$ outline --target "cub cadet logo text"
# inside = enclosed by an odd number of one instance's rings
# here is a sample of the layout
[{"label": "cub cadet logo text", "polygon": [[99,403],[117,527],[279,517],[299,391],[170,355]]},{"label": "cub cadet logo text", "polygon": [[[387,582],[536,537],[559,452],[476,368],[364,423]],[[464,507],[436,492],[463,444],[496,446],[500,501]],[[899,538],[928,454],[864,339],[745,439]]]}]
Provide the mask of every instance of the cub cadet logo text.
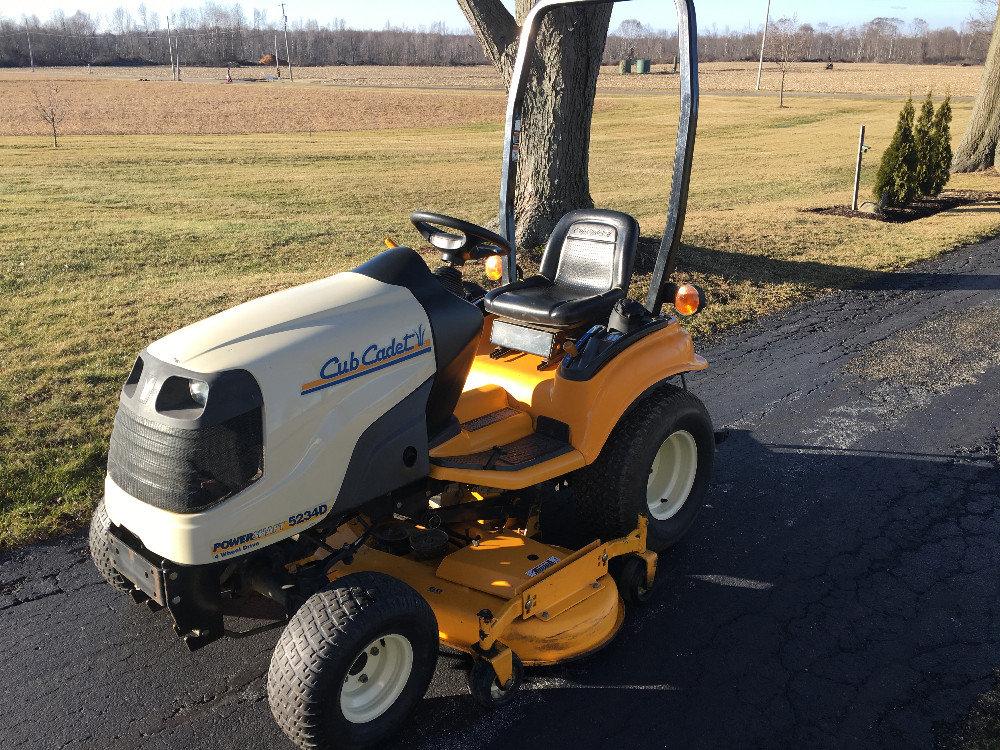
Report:
[{"label": "cub cadet logo text", "polygon": [[324,363],[319,372],[320,379],[306,383],[301,386],[301,395],[306,395],[377,371],[400,363],[431,351],[431,342],[423,325],[419,325],[416,329],[400,336],[395,336],[385,344],[372,343],[363,350],[360,356],[353,351],[348,355],[332,357]]},{"label": "cub cadet logo text", "polygon": [[214,558],[221,559],[245,552],[260,546],[261,542],[269,537],[286,531],[293,527],[326,514],[329,508],[325,503],[312,509],[290,516],[284,521],[266,527],[231,539],[215,542],[213,546],[212,554]]},{"label": "cub cadet logo text", "polygon": [[614,242],[617,238],[617,230],[612,227],[586,223],[578,223],[573,226],[568,235],[573,238],[601,240],[601,241]]}]

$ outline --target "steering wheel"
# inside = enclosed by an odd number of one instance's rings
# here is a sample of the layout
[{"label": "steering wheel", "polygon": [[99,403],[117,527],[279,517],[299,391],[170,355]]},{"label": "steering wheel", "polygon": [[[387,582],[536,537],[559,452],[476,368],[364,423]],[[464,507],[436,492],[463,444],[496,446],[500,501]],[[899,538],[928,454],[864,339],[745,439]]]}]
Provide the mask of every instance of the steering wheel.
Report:
[{"label": "steering wheel", "polygon": [[[497,234],[483,227],[450,216],[421,211],[411,214],[411,220],[417,230],[432,246],[441,251],[444,262],[454,265],[461,266],[470,261],[484,260],[494,255],[505,256],[510,254],[511,247],[509,242]],[[456,234],[444,231],[442,228],[453,230]]]}]

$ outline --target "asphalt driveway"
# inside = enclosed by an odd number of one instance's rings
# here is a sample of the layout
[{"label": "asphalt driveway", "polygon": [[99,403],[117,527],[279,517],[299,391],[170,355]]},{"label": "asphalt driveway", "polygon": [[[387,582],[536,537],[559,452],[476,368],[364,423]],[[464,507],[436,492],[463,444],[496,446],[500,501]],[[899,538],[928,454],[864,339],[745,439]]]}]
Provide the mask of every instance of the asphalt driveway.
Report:
[{"label": "asphalt driveway", "polygon": [[[713,368],[689,383],[732,437],[720,448],[715,488],[690,539],[664,558],[653,603],[629,615],[618,639],[600,654],[564,667],[531,671],[526,688],[511,706],[487,716],[468,697],[462,660],[443,654],[434,683],[398,746],[424,748],[607,748],[933,747],[967,741],[959,728],[978,696],[993,689],[1000,660],[1000,471],[1000,239],[956,252],[908,272],[872,277],[866,288],[844,291],[742,329],[702,347]],[[88,558],[84,536],[78,535],[0,557],[0,748],[173,748],[289,748],[268,714],[264,676],[277,630],[264,630],[190,655],[160,615],[131,604],[102,583]]]}]

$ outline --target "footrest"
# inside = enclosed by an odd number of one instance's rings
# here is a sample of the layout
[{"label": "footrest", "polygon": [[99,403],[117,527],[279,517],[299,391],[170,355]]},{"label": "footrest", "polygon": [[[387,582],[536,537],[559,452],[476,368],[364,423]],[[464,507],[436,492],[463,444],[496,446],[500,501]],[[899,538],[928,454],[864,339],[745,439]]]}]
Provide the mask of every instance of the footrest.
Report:
[{"label": "footrest", "polygon": [[511,443],[488,450],[466,455],[432,458],[431,464],[444,468],[468,470],[516,472],[543,463],[557,457],[573,451],[572,446],[562,440],[538,433],[534,433]]},{"label": "footrest", "polygon": [[516,409],[510,407],[506,407],[480,417],[471,420],[467,422],[462,423],[462,429],[472,432],[476,432],[515,416],[521,413]]}]

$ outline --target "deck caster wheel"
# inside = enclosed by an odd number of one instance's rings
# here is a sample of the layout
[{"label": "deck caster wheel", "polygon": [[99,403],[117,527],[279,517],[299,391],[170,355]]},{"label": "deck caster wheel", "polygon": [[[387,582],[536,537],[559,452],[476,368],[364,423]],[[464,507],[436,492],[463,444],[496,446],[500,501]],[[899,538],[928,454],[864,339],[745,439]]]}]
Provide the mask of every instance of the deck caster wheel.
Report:
[{"label": "deck caster wheel", "polygon": [[301,750],[340,750],[378,746],[400,730],[425,693],[435,668],[439,646],[437,620],[424,599],[405,583],[384,574],[365,572],[347,575],[311,596],[290,620],[276,646],[269,670],[267,688],[272,714],[288,738]]},{"label": "deck caster wheel", "polygon": [[627,604],[645,604],[651,599],[652,589],[647,584],[647,562],[637,555],[628,555],[612,562],[612,575],[617,585],[622,600]]},{"label": "deck caster wheel", "polygon": [[505,705],[510,702],[523,683],[523,664],[516,654],[512,654],[512,678],[505,686],[500,684],[492,665],[488,660],[480,657],[475,658],[469,678],[470,694],[483,708],[492,709]]}]

